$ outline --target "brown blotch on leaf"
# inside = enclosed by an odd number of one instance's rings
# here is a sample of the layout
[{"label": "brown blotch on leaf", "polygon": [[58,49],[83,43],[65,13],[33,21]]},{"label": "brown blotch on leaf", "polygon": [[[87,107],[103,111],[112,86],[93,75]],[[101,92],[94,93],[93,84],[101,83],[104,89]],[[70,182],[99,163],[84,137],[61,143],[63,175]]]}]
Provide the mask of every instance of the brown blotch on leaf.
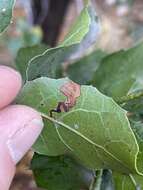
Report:
[{"label": "brown blotch on leaf", "polygon": [[52,118],[52,113],[55,112],[59,113],[64,112],[68,112],[70,108],[72,108],[76,103],[77,98],[79,97],[81,92],[80,91],[80,87],[81,89],[80,85],[72,81],[70,81],[61,86],[60,91],[61,93],[67,97],[67,99],[63,102],[59,102],[56,109],[54,109],[50,110],[50,115]]}]

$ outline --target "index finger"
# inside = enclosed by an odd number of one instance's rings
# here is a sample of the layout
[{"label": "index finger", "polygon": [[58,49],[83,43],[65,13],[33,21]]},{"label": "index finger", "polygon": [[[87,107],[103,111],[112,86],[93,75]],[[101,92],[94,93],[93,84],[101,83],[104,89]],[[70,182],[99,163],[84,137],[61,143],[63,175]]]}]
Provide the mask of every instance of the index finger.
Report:
[{"label": "index finger", "polygon": [[6,66],[0,66],[0,109],[6,106],[12,102],[18,93],[21,87],[22,81],[20,74],[18,72],[11,68]]}]

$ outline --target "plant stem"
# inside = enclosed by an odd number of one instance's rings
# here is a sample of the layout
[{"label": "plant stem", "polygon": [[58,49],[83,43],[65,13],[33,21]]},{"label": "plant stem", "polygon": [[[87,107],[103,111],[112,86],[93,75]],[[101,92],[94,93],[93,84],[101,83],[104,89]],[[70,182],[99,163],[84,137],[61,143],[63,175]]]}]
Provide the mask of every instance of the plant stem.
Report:
[{"label": "plant stem", "polygon": [[102,179],[103,170],[99,170],[95,172],[97,173],[95,174],[90,186],[89,190],[100,190]]},{"label": "plant stem", "polygon": [[122,104],[127,102],[131,100],[137,99],[141,97],[143,97],[143,91],[139,92],[134,94],[132,94],[125,96],[121,97],[121,98],[116,100],[116,101],[118,104]]},{"label": "plant stem", "polygon": [[45,114],[40,112],[40,114],[42,117],[47,119],[53,122],[54,123],[64,126],[65,128],[69,128],[67,125],[57,120],[56,119]]},{"label": "plant stem", "polygon": [[141,190],[140,186],[137,184],[135,179],[131,173],[129,176],[131,180],[134,185],[136,190]]}]

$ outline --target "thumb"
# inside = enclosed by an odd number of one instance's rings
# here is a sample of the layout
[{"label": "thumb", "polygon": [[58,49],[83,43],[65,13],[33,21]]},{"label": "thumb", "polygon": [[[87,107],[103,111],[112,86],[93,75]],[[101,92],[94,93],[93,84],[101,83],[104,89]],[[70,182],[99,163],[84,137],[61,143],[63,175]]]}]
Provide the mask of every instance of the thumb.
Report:
[{"label": "thumb", "polygon": [[8,190],[9,187],[14,175],[15,171],[15,166],[13,161],[9,153],[8,149],[4,143],[0,143],[0,190]]},{"label": "thumb", "polygon": [[15,172],[15,166],[30,148],[36,140],[39,135],[41,131],[43,126],[42,119],[38,113],[34,110],[33,109],[26,106],[14,105],[16,106],[9,106],[1,111],[0,112],[0,132],[1,136],[0,141],[0,190],[8,190],[13,177]]}]

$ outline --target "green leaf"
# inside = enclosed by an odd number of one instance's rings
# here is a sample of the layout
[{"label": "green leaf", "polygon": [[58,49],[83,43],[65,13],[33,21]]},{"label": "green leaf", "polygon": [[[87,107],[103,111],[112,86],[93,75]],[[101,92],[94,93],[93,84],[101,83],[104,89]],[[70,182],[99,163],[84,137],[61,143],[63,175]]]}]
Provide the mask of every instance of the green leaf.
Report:
[{"label": "green leaf", "polygon": [[[43,132],[44,136],[43,141],[38,142],[39,145],[36,150],[39,152],[49,155],[63,154],[68,152],[72,154],[78,158],[83,164],[89,168],[96,169],[108,168],[111,169],[126,173],[137,172],[136,163],[136,159],[138,152],[138,146],[133,131],[131,130],[129,122],[126,115],[126,111],[121,108],[110,98],[102,94],[95,88],[91,86],[81,86],[80,95],[77,99],[76,105],[67,112],[55,113],[53,118],[49,116],[50,110],[56,108],[59,102],[66,100],[66,98],[60,90],[63,85],[68,84],[69,79],[52,79],[43,77],[26,83],[19,97],[17,102],[19,103],[28,105],[40,111],[44,118],[51,122],[52,125],[45,125]],[[52,131],[52,126],[55,134],[54,138],[60,140],[61,144],[49,144],[54,139],[50,139],[50,132],[48,133],[49,126]],[[47,149],[44,153],[43,151],[47,145]],[[58,148],[63,151],[57,152]],[[47,133],[44,133],[45,129]],[[51,150],[48,148],[51,147]]]},{"label": "green leaf", "polygon": [[143,52],[142,54],[143,48],[143,43],[141,43],[137,45],[137,46],[127,50],[122,50],[118,52],[112,54],[104,58],[99,68],[95,73],[94,77],[91,83],[95,86],[102,92],[116,99],[118,99],[124,96],[143,89],[143,61]]},{"label": "green leaf", "polygon": [[52,157],[35,154],[33,159],[32,162],[32,169],[34,172],[34,174],[38,187],[41,187],[48,190],[71,190],[88,189],[86,182],[86,175],[88,174],[86,170],[81,166],[73,159],[68,156],[64,156]]},{"label": "green leaf", "polygon": [[[87,6],[86,8],[84,8],[77,20],[71,29],[69,33],[66,37],[63,43],[57,47],[49,49],[48,49],[42,54],[41,54],[30,61],[28,65],[27,72],[27,78],[28,80],[32,80],[38,77],[42,76],[46,76],[54,78],[58,78],[59,74],[59,71],[61,67],[61,65],[72,53],[77,51],[81,43],[84,43],[84,39],[85,41],[87,40],[88,32],[90,32],[90,27],[93,23],[90,16],[90,10]],[[97,20],[93,19],[95,20],[93,21],[97,23]]]},{"label": "green leaf", "polygon": [[4,31],[5,29],[10,23],[12,16],[12,11],[15,1],[16,0],[0,0],[0,33]]},{"label": "green leaf", "polygon": [[92,79],[94,74],[98,67],[103,57],[105,57],[106,54],[100,50],[96,50],[98,51],[93,52],[90,54],[84,57],[72,64],[68,66],[67,72],[67,76],[72,80],[78,83],[79,84],[87,84]]},{"label": "green leaf", "polygon": [[18,69],[22,76],[24,82],[26,79],[26,70],[29,62],[32,58],[41,53],[44,52],[47,47],[45,45],[41,44],[42,45],[37,45],[29,47],[22,48],[18,51],[15,62],[16,64],[17,69]]}]

